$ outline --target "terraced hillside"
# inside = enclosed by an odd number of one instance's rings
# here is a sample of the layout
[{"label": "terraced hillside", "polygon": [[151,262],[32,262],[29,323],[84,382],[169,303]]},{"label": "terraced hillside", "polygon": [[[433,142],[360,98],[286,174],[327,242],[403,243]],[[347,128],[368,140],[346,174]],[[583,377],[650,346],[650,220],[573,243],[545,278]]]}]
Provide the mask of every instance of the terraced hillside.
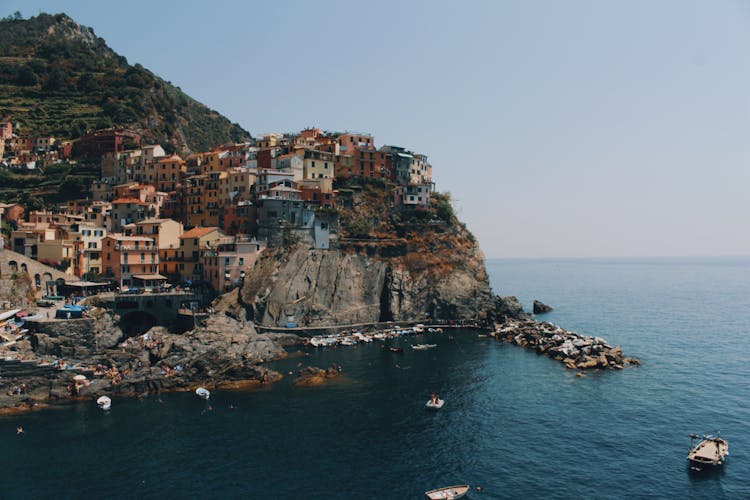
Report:
[{"label": "terraced hillside", "polygon": [[147,142],[162,144],[168,150],[182,153],[209,149],[218,144],[250,140],[250,134],[215,111],[198,102],[138,64],[130,66],[126,59],[109,48],[103,39],[96,36],[91,28],[80,26],[64,14],[41,14],[29,19],[7,18],[0,21],[0,119],[8,118],[21,124],[21,132],[36,135],[52,135],[62,138],[76,138],[89,129],[119,125],[139,131]]}]

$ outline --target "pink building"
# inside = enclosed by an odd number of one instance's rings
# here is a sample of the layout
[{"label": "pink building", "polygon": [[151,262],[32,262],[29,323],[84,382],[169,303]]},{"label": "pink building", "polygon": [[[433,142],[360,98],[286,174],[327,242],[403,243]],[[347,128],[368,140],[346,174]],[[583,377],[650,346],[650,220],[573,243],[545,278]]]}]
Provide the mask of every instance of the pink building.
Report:
[{"label": "pink building", "polygon": [[212,243],[210,247],[202,251],[201,259],[203,266],[203,280],[211,285],[213,289],[217,291],[226,292],[239,285],[246,271],[254,266],[259,255],[265,247],[264,243],[239,235],[235,237],[224,237]]},{"label": "pink building", "polygon": [[10,139],[13,134],[13,126],[11,122],[0,122],[0,140]]}]

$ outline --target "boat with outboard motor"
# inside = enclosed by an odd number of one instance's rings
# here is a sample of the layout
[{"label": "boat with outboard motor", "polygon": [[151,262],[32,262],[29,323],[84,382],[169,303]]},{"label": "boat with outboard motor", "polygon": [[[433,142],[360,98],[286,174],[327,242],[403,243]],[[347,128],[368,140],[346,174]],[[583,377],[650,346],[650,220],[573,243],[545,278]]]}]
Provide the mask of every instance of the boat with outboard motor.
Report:
[{"label": "boat with outboard motor", "polygon": [[425,495],[432,500],[453,500],[461,498],[467,494],[470,488],[470,485],[456,485],[436,489],[425,492]]},{"label": "boat with outboard motor", "polygon": [[[701,436],[694,434],[690,434],[691,442],[691,447],[687,457],[691,470],[696,471],[701,471],[707,468],[711,468],[722,465],[726,460],[726,456],[729,454],[728,449],[728,442],[717,434],[716,436],[708,435]],[[697,444],[693,445],[696,439],[700,440]]]}]

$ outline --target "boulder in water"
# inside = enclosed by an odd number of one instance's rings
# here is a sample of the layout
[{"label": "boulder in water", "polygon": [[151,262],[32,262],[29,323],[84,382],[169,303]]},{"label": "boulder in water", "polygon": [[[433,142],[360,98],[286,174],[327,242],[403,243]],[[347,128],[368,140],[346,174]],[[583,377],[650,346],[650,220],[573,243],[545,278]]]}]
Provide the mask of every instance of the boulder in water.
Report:
[{"label": "boulder in water", "polygon": [[536,314],[540,314],[547,313],[553,311],[552,307],[545,304],[540,301],[534,299],[533,304],[533,313]]}]

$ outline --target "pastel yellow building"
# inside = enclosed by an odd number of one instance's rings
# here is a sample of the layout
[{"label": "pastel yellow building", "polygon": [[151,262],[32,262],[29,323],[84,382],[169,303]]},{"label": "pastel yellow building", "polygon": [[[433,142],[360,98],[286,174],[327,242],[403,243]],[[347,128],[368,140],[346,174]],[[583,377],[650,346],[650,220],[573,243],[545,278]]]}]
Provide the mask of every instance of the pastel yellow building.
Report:
[{"label": "pastel yellow building", "polygon": [[334,167],[335,160],[333,154],[319,151],[306,150],[304,154],[303,173],[303,177],[305,180],[310,179],[331,179],[335,178]]},{"label": "pastel yellow building", "polygon": [[218,227],[197,227],[183,233],[180,238],[179,271],[181,278],[185,281],[189,280],[196,281],[201,280],[203,275],[203,267],[201,263],[201,251],[210,248],[215,242],[220,240],[224,235]]}]

